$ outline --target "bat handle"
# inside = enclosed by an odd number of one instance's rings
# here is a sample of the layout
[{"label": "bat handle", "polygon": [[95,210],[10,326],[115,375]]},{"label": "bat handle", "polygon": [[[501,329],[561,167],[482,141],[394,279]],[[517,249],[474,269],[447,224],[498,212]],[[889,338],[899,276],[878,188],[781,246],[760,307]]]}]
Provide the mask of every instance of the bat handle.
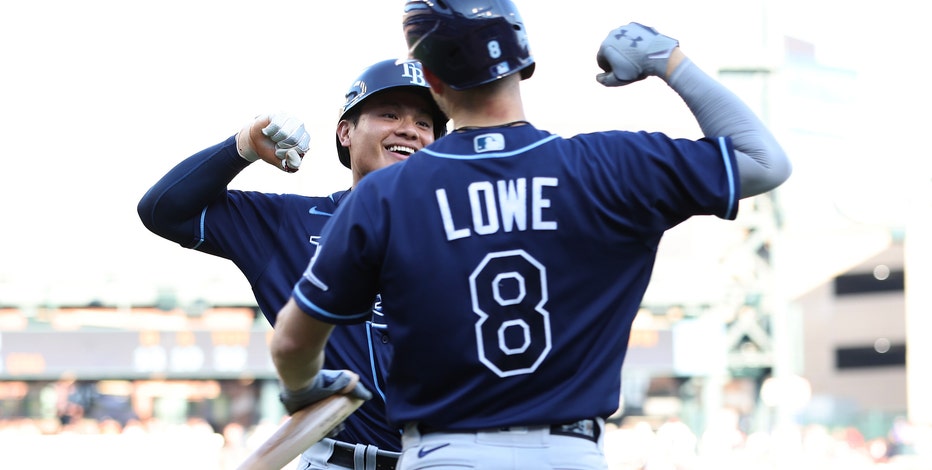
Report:
[{"label": "bat handle", "polygon": [[324,438],[362,404],[363,400],[338,393],[294,413],[264,442],[238,466],[236,470],[281,470],[307,449]]}]

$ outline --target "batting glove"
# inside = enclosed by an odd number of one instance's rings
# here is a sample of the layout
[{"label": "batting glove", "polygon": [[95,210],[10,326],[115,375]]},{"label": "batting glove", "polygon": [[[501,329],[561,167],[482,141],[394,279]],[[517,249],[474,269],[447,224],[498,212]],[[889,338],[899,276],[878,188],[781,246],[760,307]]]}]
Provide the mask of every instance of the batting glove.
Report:
[{"label": "batting glove", "polygon": [[268,119],[269,123],[261,130],[262,134],[271,140],[274,145],[274,155],[278,159],[269,161],[284,171],[291,173],[298,170],[304,155],[309,149],[310,136],[301,120],[284,113],[258,116],[255,121],[247,125],[237,134],[236,139],[237,148],[240,156],[250,162],[256,161],[260,156],[256,148],[257,144],[252,141],[251,131],[256,122]]},{"label": "batting glove", "polygon": [[[343,389],[351,382],[352,377],[344,371],[322,369],[315,377],[310,385],[300,390],[293,390],[283,389],[279,397],[289,415],[307,407],[330,396],[342,393]],[[347,395],[358,399],[367,400],[372,398],[371,392],[366,389],[361,382],[357,382],[355,386]]]},{"label": "batting glove", "polygon": [[665,77],[668,60],[672,52],[679,44],[677,40],[661,34],[652,28],[632,22],[610,32],[601,45],[597,55],[598,66],[606,72],[597,75],[597,79],[603,86],[623,86],[643,79],[649,76]]},{"label": "batting glove", "polygon": [[306,130],[302,121],[286,114],[280,113],[271,116],[269,125],[263,129],[262,133],[271,139],[276,145],[275,155],[281,160],[282,170],[289,172],[297,171],[305,154],[309,149],[310,135]]}]

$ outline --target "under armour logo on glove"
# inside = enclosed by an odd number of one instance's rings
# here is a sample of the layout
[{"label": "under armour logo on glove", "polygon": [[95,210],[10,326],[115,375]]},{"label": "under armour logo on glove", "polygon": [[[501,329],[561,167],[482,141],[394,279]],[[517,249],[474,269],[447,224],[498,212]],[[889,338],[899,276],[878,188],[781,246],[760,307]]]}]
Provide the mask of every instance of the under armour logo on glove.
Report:
[{"label": "under armour logo on glove", "polygon": [[602,43],[597,54],[597,63],[605,72],[597,75],[597,81],[606,86],[622,86],[641,80],[649,76],[665,76],[668,60],[673,51],[679,45],[677,40],[658,33],[652,28],[636,23],[630,23],[610,32]]},{"label": "under armour logo on glove", "polygon": [[[628,38],[631,40],[630,47],[637,47],[637,43],[643,41],[643,37],[639,36],[635,38]],[[627,31],[628,30],[624,29],[619,33],[615,35],[615,39],[618,40],[624,37],[627,37]]]}]

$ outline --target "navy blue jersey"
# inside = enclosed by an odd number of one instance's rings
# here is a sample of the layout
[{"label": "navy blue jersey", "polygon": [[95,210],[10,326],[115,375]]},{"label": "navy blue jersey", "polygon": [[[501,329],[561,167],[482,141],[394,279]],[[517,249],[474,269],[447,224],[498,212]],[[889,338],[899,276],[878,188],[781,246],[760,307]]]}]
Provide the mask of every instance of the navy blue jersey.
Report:
[{"label": "navy blue jersey", "polygon": [[677,140],[658,134],[615,131],[562,138],[527,125],[452,133],[401,163],[371,173],[346,200],[322,234],[322,244],[293,293],[303,311],[322,321],[341,324],[366,320],[369,301],[380,291],[384,314],[393,337],[394,353],[386,391],[389,419],[397,425],[416,420],[446,430],[471,430],[510,425],[536,425],[611,415],[619,404],[620,374],[631,326],[649,281],[662,233],[693,215],[713,215],[730,220],[736,216],[740,189],[731,139]]},{"label": "navy blue jersey", "polygon": [[[291,194],[276,194],[231,190],[223,192],[186,225],[188,234],[173,236],[186,246],[231,260],[243,273],[252,287],[258,305],[270,323],[274,325],[274,317],[289,298],[294,284],[306,268],[307,261],[317,250],[319,235],[348,191],[337,192],[327,197],[308,197]],[[379,312],[374,312],[365,322],[336,328],[326,350],[325,369],[348,369],[358,373],[363,383],[375,396],[364,404],[345,421],[343,430],[337,438],[350,443],[372,444],[386,450],[400,451],[400,430],[389,425],[385,415],[382,373],[391,354],[391,345]],[[212,180],[224,165],[245,167],[244,160],[236,154],[235,142],[232,137],[224,142],[196,154],[182,171],[170,172],[146,197],[146,203],[167,199],[164,195],[182,185],[202,189],[217,184]],[[170,194],[174,198],[184,201],[183,194]],[[369,305],[373,306],[372,297],[368,297]],[[215,165],[207,171],[204,165]],[[189,188],[182,192],[189,193],[195,189]]]}]

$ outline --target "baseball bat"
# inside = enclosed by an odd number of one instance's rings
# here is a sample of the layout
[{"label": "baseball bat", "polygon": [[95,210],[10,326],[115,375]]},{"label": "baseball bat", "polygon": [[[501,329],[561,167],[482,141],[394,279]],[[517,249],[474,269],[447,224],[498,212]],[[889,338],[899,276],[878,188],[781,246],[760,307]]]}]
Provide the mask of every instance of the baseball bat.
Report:
[{"label": "baseball bat", "polygon": [[265,441],[238,466],[236,470],[280,470],[291,462],[304,451],[324,438],[363,403],[363,400],[345,395],[333,395],[294,413]]}]

